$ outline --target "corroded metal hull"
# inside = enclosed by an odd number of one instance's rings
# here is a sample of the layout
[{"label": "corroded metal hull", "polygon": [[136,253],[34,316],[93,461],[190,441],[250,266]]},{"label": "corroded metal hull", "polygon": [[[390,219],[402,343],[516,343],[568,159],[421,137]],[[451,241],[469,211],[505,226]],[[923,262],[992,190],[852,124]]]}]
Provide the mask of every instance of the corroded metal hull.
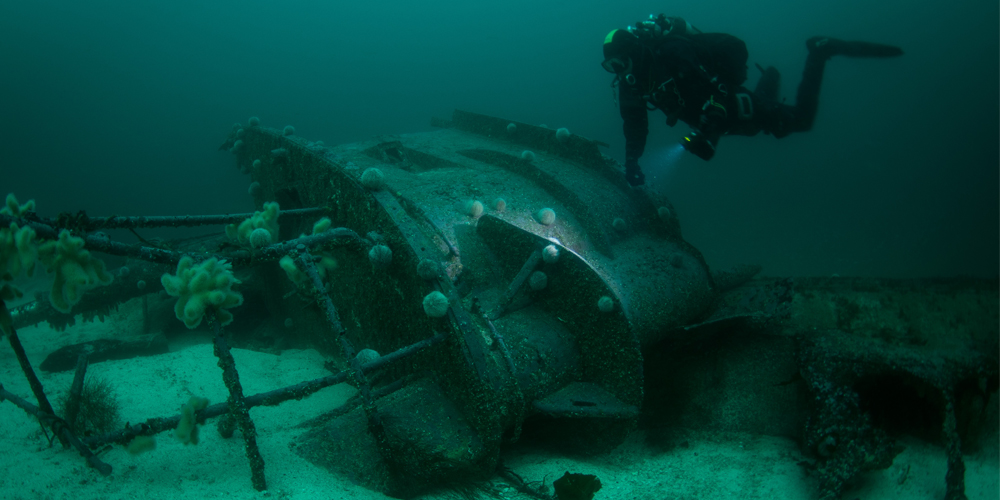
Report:
[{"label": "corroded metal hull", "polygon": [[[386,422],[389,443],[359,437],[356,430],[364,427],[361,409],[319,425],[297,445],[303,456],[371,487],[402,497],[436,481],[494,465],[502,439],[516,439],[525,425],[567,446],[597,452],[618,445],[635,425],[642,401],[642,349],[705,317],[716,297],[711,273],[698,251],[682,239],[676,213],[667,201],[628,186],[615,162],[600,154],[596,142],[544,128],[458,111],[450,121],[437,121],[439,131],[380,138],[362,143],[328,147],[263,127],[247,128],[236,160],[261,188],[255,191],[255,202],[278,201],[283,209],[325,205],[333,222],[392,249],[390,266],[373,268],[364,254],[344,248],[330,251],[340,264],[327,286],[352,345],[385,353],[445,331],[449,337],[444,346],[384,370],[382,380],[406,381],[376,403]],[[295,288],[276,269],[266,289],[272,314],[294,317],[297,331],[319,346],[333,341],[320,312],[288,297]],[[421,299],[434,290],[450,298],[449,313],[442,318],[427,317]],[[309,221],[281,227],[283,240],[308,231]],[[421,277],[417,267],[426,260],[441,267],[439,275]],[[381,171],[385,184],[362,182],[368,168]],[[559,259],[540,258],[546,246],[554,247]]]}]

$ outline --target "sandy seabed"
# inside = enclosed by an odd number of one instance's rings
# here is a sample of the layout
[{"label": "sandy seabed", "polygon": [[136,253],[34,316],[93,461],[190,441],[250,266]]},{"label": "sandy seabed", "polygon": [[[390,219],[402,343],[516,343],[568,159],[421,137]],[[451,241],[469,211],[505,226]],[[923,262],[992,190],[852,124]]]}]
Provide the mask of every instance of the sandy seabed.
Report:
[{"label": "sandy seabed", "polygon": [[[134,456],[117,445],[99,456],[115,470],[107,478],[89,468],[76,451],[50,444],[33,418],[9,402],[0,403],[0,496],[3,500],[178,499],[234,498],[329,499],[389,499],[316,467],[293,453],[288,444],[303,431],[296,424],[341,405],[356,391],[345,383],[322,390],[304,400],[251,409],[265,468],[268,492],[254,491],[240,435],[224,440],[214,429],[214,420],[203,428],[199,445],[183,445],[169,432],[159,433],[154,451]],[[818,497],[815,482],[800,463],[807,459],[793,440],[773,436],[681,430],[684,444],[665,451],[649,446],[640,430],[609,455],[574,459],[522,443],[504,452],[503,463],[526,480],[550,483],[567,471],[598,476],[603,485],[594,500],[769,499],[807,500]],[[111,382],[120,401],[122,422],[140,422],[149,418],[175,415],[191,395],[206,397],[214,404],[228,397],[208,334],[194,334],[172,339],[169,354],[91,364],[87,378],[98,377]],[[888,469],[866,474],[844,499],[944,499],[946,462],[943,448],[915,439],[901,439],[906,449]],[[315,350],[287,350],[278,355],[233,348],[245,395],[253,394],[328,375],[322,356]],[[71,384],[74,372],[48,373],[36,369],[48,353],[59,346],[122,334],[112,318],[108,323],[80,323],[60,333],[40,324],[17,332],[52,402]],[[995,500],[1000,497],[1000,466],[996,441],[966,458],[966,487],[969,500]],[[0,346],[0,382],[6,389],[34,403],[34,398],[6,339]],[[526,498],[499,477],[483,485],[483,490],[498,498]],[[460,498],[454,491],[446,490],[426,494],[420,498]]]}]

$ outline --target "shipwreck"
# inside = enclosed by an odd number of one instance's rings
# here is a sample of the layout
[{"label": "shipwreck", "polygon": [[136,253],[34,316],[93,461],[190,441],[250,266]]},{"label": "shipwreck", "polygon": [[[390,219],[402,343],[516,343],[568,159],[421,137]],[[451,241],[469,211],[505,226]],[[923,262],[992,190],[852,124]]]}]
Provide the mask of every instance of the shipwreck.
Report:
[{"label": "shipwreck", "polygon": [[[760,277],[756,265],[716,270],[683,238],[679,216],[668,199],[628,186],[617,162],[601,153],[602,143],[563,131],[457,110],[450,119],[434,119],[436,130],[331,146],[255,122],[236,125],[221,146],[247,176],[257,214],[177,217],[93,217],[80,213],[47,220],[28,210],[0,216],[2,227],[32,228],[39,240],[56,240],[64,230],[80,238],[89,251],[128,258],[130,272],[87,292],[66,315],[43,299],[12,308],[2,324],[14,350],[19,350],[18,328],[43,321],[62,326],[79,314],[98,317],[119,302],[161,291],[169,276],[211,259],[232,269],[225,290],[239,290],[241,307],[234,298],[203,306],[230,393],[229,401],[150,419],[104,436],[74,437],[38,388],[35,404],[0,388],[0,396],[32,413],[104,474],[113,468],[93,452],[109,444],[128,445],[140,437],[211,419],[225,436],[242,431],[253,487],[266,489],[266,459],[257,450],[250,408],[303,398],[333,384],[351,382],[358,393],[347,405],[315,415],[292,446],[301,457],[353,482],[403,499],[455,478],[486,477],[496,472],[506,445],[528,439],[572,453],[604,453],[620,445],[634,429],[670,426],[711,427],[793,437],[801,442],[818,479],[819,498],[838,498],[851,479],[866,470],[888,467],[898,450],[891,436],[900,428],[939,440],[948,452],[947,498],[963,498],[962,446],[974,444],[997,425],[998,280],[960,279],[914,280]],[[312,347],[330,356],[330,376],[263,394],[243,394],[228,344],[266,343]],[[163,352],[166,340],[156,336],[140,345],[110,339],[98,345],[60,347],[40,368],[77,371],[81,380],[88,362]],[[119,243],[96,233],[105,229],[229,224],[228,234],[168,245]],[[229,315],[290,321],[283,338],[254,338],[255,331],[224,327]],[[30,381],[33,369],[25,358],[21,365]],[[248,219],[265,222],[240,228]]]}]

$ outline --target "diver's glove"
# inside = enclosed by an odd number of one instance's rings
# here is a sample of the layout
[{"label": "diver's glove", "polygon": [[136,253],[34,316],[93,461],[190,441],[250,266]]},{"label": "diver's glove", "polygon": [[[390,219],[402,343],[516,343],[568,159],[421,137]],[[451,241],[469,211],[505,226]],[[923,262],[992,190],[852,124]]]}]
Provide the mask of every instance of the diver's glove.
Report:
[{"label": "diver's glove", "polygon": [[626,158],[625,167],[625,175],[626,179],[631,186],[635,187],[643,185],[645,177],[638,163],[638,158]]},{"label": "diver's glove", "polygon": [[838,55],[860,58],[882,58],[899,56],[903,54],[902,48],[889,45],[862,41],[848,41],[827,37],[818,36],[808,39],[806,44],[810,54],[826,58]]}]

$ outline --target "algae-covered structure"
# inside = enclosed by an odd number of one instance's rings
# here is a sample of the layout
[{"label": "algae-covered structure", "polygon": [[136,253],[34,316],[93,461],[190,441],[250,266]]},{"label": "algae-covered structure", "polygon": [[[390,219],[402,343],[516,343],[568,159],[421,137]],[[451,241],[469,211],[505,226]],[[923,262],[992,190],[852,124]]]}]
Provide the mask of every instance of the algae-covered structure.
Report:
[{"label": "algae-covered structure", "polygon": [[[223,436],[241,428],[256,488],[264,490],[266,474],[247,409],[305,397],[334,383],[351,382],[358,395],[343,407],[325,409],[300,425],[305,429],[291,445],[303,459],[368,488],[404,499],[450,481],[488,477],[497,470],[505,445],[528,439],[572,455],[608,453],[639,426],[711,428],[795,437],[812,458],[822,498],[837,498],[851,479],[864,471],[888,466],[897,452],[891,435],[901,427],[941,437],[949,453],[948,498],[962,498],[962,443],[974,443],[995,426],[997,378],[997,280],[891,280],[761,278],[755,265],[715,270],[683,236],[677,212],[666,198],[628,185],[617,162],[601,153],[602,143],[559,130],[456,110],[450,119],[434,119],[435,130],[333,146],[302,138],[291,127],[269,128],[256,119],[235,126],[222,145],[246,176],[258,213],[238,216],[188,217],[165,221],[142,217],[45,220],[26,213],[3,216],[46,237],[70,225],[90,250],[133,258],[132,271],[86,296],[73,310],[94,315],[118,301],[155,292],[156,282],[197,307],[177,306],[177,317],[193,328],[205,313],[216,332],[215,348],[230,395],[229,401],[186,411],[185,429],[217,417]],[[332,356],[332,375],[268,393],[244,395],[227,342],[271,342],[239,329],[241,315],[276,319],[287,327],[280,344],[312,347]],[[145,227],[158,224],[230,226],[214,240],[170,247],[119,244],[91,234],[97,227]],[[96,360],[160,352],[109,341],[99,345],[61,347],[48,366],[71,370],[82,351]],[[176,414],[82,440],[88,446],[129,441],[176,427],[183,417]],[[65,322],[43,301],[13,309],[9,330],[40,321]],[[224,277],[194,272],[209,264],[227,272]],[[915,422],[905,417],[914,412],[936,416]],[[220,333],[232,315],[231,339]]]},{"label": "algae-covered structure", "polygon": [[[699,252],[683,240],[676,215],[669,202],[629,188],[614,162],[600,153],[598,142],[541,127],[458,111],[436,131],[329,147],[264,127],[246,127],[234,154],[260,188],[255,195],[257,202],[275,201],[284,209],[324,207],[335,224],[366,236],[370,248],[391,250],[390,262],[378,265],[370,252],[342,248],[327,254],[339,263],[325,284],[344,331],[332,333],[320,309],[306,312],[299,329],[312,327],[313,342],[332,342],[341,334],[355,346],[384,354],[442,333],[448,338],[443,345],[408,362],[406,368],[390,367],[388,378],[408,381],[374,404],[384,428],[359,441],[356,437],[372,420],[361,408],[307,433],[296,449],[312,461],[388,492],[409,491],[447,476],[492,469],[503,441],[517,439],[526,425],[566,444],[593,451],[613,449],[635,427],[642,404],[642,345],[650,345],[705,317],[722,291]],[[297,301],[281,300],[295,285],[277,275],[268,300],[274,314],[304,316]],[[282,240],[306,231],[303,225],[282,225]],[[628,229],[615,228],[615,220],[628,220]],[[742,270],[738,278],[749,279],[753,273]]]}]

